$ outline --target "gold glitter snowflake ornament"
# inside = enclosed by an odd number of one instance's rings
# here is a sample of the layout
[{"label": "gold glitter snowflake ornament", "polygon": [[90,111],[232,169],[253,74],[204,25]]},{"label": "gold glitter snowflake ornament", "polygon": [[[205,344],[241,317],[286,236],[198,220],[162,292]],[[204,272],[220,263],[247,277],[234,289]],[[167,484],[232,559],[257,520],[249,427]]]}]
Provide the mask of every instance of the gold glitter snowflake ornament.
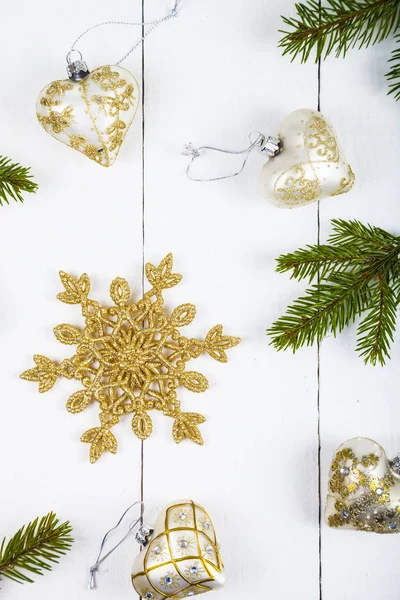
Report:
[{"label": "gold glitter snowflake ornament", "polygon": [[176,390],[180,385],[193,392],[204,392],[208,387],[206,376],[194,371],[186,371],[186,363],[205,352],[219,362],[227,362],[226,350],[240,343],[240,338],[223,335],[222,325],[214,326],[203,340],[181,336],[179,328],[190,324],[196,316],[196,307],[191,304],[181,304],[168,316],[164,309],[163,290],[173,287],[181,281],[182,275],[172,273],[173,256],[169,254],[163,259],[158,268],[149,263],[146,264],[146,277],[152,288],[136,303],[130,301],[131,291],[127,281],[118,277],[111,283],[110,294],[115,306],[103,307],[97,301],[89,299],[90,283],[88,275],[84,274],[78,279],[64,272],[59,272],[65,291],[56,296],[64,303],[81,305],[86,324],[83,330],[68,324],[61,324],[54,328],[55,337],[62,343],[77,346],[75,355],[57,364],[50,359],[40,355],[33,356],[36,366],[20,375],[25,380],[39,382],[39,392],[46,392],[52,388],[58,377],[78,380],[84,388],[74,393],[67,401],[67,410],[72,413],[83,412],[94,400],[100,404],[100,425],[85,432],[80,441],[91,444],[90,459],[93,464],[107,450],[113,454],[117,453],[118,443],[110,428],[116,425],[124,414],[132,414],[132,430],[142,441],[151,435],[153,426],[148,411],[155,409],[174,419],[173,438],[177,444],[187,438],[200,445],[204,443],[198,425],[206,420],[200,413],[181,412]]}]

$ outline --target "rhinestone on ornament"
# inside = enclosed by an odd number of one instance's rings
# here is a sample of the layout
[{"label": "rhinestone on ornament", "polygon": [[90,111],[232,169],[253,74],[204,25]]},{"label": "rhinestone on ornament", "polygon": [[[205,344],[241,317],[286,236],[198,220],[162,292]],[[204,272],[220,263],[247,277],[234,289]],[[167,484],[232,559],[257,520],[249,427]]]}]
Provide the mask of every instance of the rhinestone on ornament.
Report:
[{"label": "rhinestone on ornament", "polygon": [[400,476],[400,454],[398,454],[395,458],[390,461],[390,467],[392,471],[393,471],[395,475]]},{"label": "rhinestone on ornament", "polygon": [[172,577],[168,576],[166,576],[165,579],[165,584],[167,585],[171,585],[172,583]]},{"label": "rhinestone on ornament", "polygon": [[344,519],[347,519],[349,516],[349,512],[345,510],[343,510],[341,514]]},{"label": "rhinestone on ornament", "polygon": [[350,473],[350,469],[347,467],[342,467],[340,470],[340,472],[343,477],[347,477]]},{"label": "rhinestone on ornament", "polygon": [[204,527],[204,529],[209,530],[210,528],[210,523],[207,521],[205,521],[203,525]]},{"label": "rhinestone on ornament", "polygon": [[153,595],[151,592],[147,592],[145,596],[146,599],[148,600],[152,600],[154,596]]},{"label": "rhinestone on ornament", "polygon": [[187,516],[185,512],[181,512],[179,516],[180,520],[185,521],[187,518]]},{"label": "rhinestone on ornament", "polygon": [[196,575],[198,570],[196,566],[191,566],[193,567],[190,567],[189,571],[191,575]]},{"label": "rhinestone on ornament", "polygon": [[188,544],[189,543],[185,540],[181,540],[180,543],[180,547],[183,548],[187,548]]},{"label": "rhinestone on ornament", "polygon": [[205,549],[208,554],[213,553],[213,547],[211,545],[207,545]]},{"label": "rhinestone on ornament", "polygon": [[389,523],[389,529],[393,531],[395,531],[396,530],[398,526],[396,522],[393,522]]},{"label": "rhinestone on ornament", "polygon": [[378,496],[382,496],[384,492],[383,488],[380,488],[380,487],[376,489],[375,492]]},{"label": "rhinestone on ornament", "polygon": [[157,546],[153,549],[153,553],[157,556],[161,553],[161,548],[158,546]]}]

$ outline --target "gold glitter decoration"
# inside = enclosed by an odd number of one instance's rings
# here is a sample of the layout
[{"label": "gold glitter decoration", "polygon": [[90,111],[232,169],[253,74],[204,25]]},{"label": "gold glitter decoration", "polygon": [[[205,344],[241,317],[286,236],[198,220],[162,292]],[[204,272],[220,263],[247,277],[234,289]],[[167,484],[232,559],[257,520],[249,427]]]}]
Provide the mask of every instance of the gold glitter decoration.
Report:
[{"label": "gold glitter decoration", "polygon": [[206,420],[201,414],[181,411],[176,389],[181,386],[193,392],[204,392],[208,387],[208,380],[201,373],[186,370],[186,363],[204,353],[223,363],[227,362],[226,351],[240,343],[240,338],[223,335],[222,325],[214,326],[203,340],[181,336],[179,329],[191,323],[196,316],[196,307],[191,304],[180,304],[169,316],[164,309],[163,291],[178,284],[182,276],[172,272],[173,258],[169,253],[157,267],[147,262],[145,272],[151,288],[137,303],[130,301],[131,290],[127,281],[118,277],[110,285],[110,296],[116,306],[103,307],[97,301],[89,299],[90,283],[88,275],[84,274],[78,279],[64,272],[59,272],[65,291],[56,296],[64,303],[81,305],[86,324],[83,330],[66,323],[54,328],[55,337],[62,343],[77,346],[75,355],[58,364],[41,355],[33,356],[36,366],[20,375],[25,380],[39,382],[39,392],[45,392],[52,388],[58,377],[77,380],[84,386],[67,400],[67,411],[78,414],[95,401],[100,405],[100,426],[86,431],[80,441],[91,444],[90,459],[93,464],[106,451],[116,454],[118,445],[111,428],[118,423],[124,414],[132,414],[132,430],[139,439],[147,439],[152,432],[153,424],[148,412],[154,409],[173,419],[173,438],[177,444],[186,438],[200,445],[204,443],[198,425]]},{"label": "gold glitter decoration", "polygon": [[314,115],[307,123],[308,131],[308,135],[305,136],[305,144],[309,154],[311,150],[316,150],[318,156],[327,161],[339,162],[340,158],[340,152],[336,138],[331,126],[323,117]]},{"label": "gold glitter decoration", "polygon": [[310,202],[316,199],[320,195],[321,189],[318,179],[307,179],[306,177],[304,168],[300,164],[292,168],[293,174],[284,180],[284,186],[276,189],[276,192],[280,194],[281,199],[289,204],[295,204],[299,201],[304,202],[302,201]]},{"label": "gold glitter decoration", "polygon": [[[280,206],[292,208],[310,203],[326,196],[336,196],[346,193],[352,189],[355,181],[355,176],[349,164],[344,161],[336,136],[330,124],[320,112],[306,110],[310,117],[305,121],[301,119],[301,125],[297,137],[302,138],[302,144],[295,143],[296,149],[303,149],[302,158],[293,149],[293,139],[285,140],[285,136],[280,136],[284,143],[284,150],[280,156],[274,158],[274,166],[282,164],[281,172],[275,168],[271,175],[279,175],[271,179],[267,174],[270,168],[268,164],[264,167],[265,173],[264,189],[268,190],[272,182],[271,192],[273,196],[273,202]],[[335,167],[346,174],[340,178],[325,172],[331,167]],[[290,127],[300,127],[293,114],[286,118],[290,120]],[[285,143],[287,147],[285,155]],[[305,111],[295,111],[300,113]]]},{"label": "gold glitter decoration", "polygon": [[349,176],[347,178],[345,177],[341,178],[340,185],[337,191],[331,194],[331,196],[337,196],[346,193],[351,190],[355,182],[355,175],[350,165],[348,167],[349,172]]},{"label": "gold glitter decoration", "polygon": [[346,447],[337,452],[332,462],[329,489],[335,499],[334,504],[334,512],[327,514],[327,521],[329,526],[336,528],[347,526],[362,531],[381,533],[398,533],[400,529],[400,499],[396,497],[391,498],[391,491],[397,483],[392,473],[388,471],[381,477],[376,476],[375,469],[380,461],[380,457],[372,453],[358,458],[350,447]]},{"label": "gold glitter decoration", "polygon": [[[153,562],[151,548],[145,548],[135,561],[132,576],[133,586],[142,598],[158,600],[169,598],[184,598],[210,591],[221,586],[215,580],[223,571],[223,564],[211,519],[202,507],[191,501],[185,501],[185,503],[172,505],[166,509],[164,518],[157,526],[151,544],[157,546],[162,541],[167,540],[168,556],[162,564]],[[190,511],[190,523],[183,525],[175,524],[175,514],[179,514],[183,510]],[[206,519],[211,525],[211,531],[206,534],[198,527],[199,518]],[[177,542],[193,539],[189,552],[182,554],[181,548]]]},{"label": "gold glitter decoration", "polygon": [[127,132],[135,116],[139,103],[139,88],[136,80],[130,72],[119,66],[103,66],[93,71],[86,78],[79,82],[65,80],[53,82],[44,88],[39,96],[37,104],[37,118],[45,130],[58,140],[80,152],[101,165],[107,167],[113,164],[116,159]]}]

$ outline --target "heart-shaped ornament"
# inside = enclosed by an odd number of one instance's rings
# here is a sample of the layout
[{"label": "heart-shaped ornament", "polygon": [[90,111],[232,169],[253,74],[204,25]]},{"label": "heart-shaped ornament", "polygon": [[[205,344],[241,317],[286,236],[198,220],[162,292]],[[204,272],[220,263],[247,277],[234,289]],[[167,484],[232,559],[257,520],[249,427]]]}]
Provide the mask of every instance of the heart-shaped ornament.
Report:
[{"label": "heart-shaped ornament", "polygon": [[79,82],[70,79],[55,81],[46,86],[40,93],[37,102],[37,117],[40,123],[47,132],[61,142],[81,152],[104,167],[111,166],[115,161],[128,130],[136,114],[139,103],[139,89],[137,81],[129,71],[119,66],[103,66],[96,69]]},{"label": "heart-shaped ornament", "polygon": [[261,173],[261,190],[266,199],[276,206],[283,208],[292,208],[299,207],[330,196],[335,196],[348,192],[353,186],[355,179],[354,173],[345,158],[332,127],[325,117],[318,111],[307,109],[300,109],[288,115],[283,121],[279,135],[283,145],[283,151],[265,164]]},{"label": "heart-shaped ornament", "polygon": [[220,588],[224,585],[224,569],[212,521],[205,509],[192,501],[179,501],[169,505],[160,513],[150,542],[135,559],[132,570],[132,583],[137,593],[145,600],[161,600],[167,598],[186,598]]},{"label": "heart-shaped ornament", "polygon": [[325,512],[325,520],[330,527],[380,533],[387,534],[400,532],[400,455],[389,461],[383,448],[373,440],[359,437],[349,440],[339,447],[332,462],[329,479],[329,487]]}]

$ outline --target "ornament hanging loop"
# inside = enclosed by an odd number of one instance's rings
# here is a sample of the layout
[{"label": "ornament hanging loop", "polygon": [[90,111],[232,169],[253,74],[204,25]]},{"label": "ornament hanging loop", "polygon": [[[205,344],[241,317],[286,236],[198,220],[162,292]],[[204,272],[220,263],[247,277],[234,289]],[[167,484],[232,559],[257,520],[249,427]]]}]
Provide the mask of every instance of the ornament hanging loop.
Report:
[{"label": "ornament hanging loop", "polygon": [[[67,70],[69,78],[75,81],[79,81],[85,78],[90,73],[85,62],[82,59],[82,54],[74,46],[88,33],[95,29],[106,26],[114,25],[133,27],[147,28],[138,40],[134,43],[126,54],[114,64],[118,66],[132,54],[132,52],[142,44],[149,34],[153,32],[159,25],[168,21],[173,18],[178,16],[178,8],[182,0],[175,0],[172,10],[164,17],[157,20],[136,22],[120,21],[107,21],[98,23],[88,28],[77,37],[73,43],[70,50],[67,55]],[[73,52],[78,52],[80,56],[80,60],[71,63],[70,54]]]},{"label": "ornament hanging loop", "polygon": [[[83,59],[81,52],[78,50],[73,48],[66,54],[67,68],[67,73],[70,80],[76,81],[80,81],[84,79],[89,75],[89,71],[86,63]],[[73,52],[77,53],[80,57],[74,61],[71,59],[71,55]]]},{"label": "ornament hanging loop", "polygon": [[[89,570],[88,590],[92,590],[96,588],[95,575],[101,563],[107,559],[129,536],[132,532],[139,524],[141,522],[144,508],[144,504],[142,501],[138,501],[129,506],[123,513],[115,526],[108,531],[104,536],[101,543],[99,552],[95,563]],[[103,556],[102,555],[108,536],[114,531],[118,529],[127,514],[133,507],[140,505],[140,515],[134,522],[130,523],[127,533]],[[154,531],[152,528],[142,523],[136,533],[135,538],[140,545],[145,546],[148,544],[150,538]]]},{"label": "ornament hanging loop", "polygon": [[[260,132],[252,132],[249,136],[250,145],[246,149],[237,151],[224,149],[210,146],[203,146],[196,148],[190,142],[184,146],[182,154],[191,158],[190,162],[186,170],[187,177],[193,181],[204,182],[216,181],[226,179],[237,176],[242,172],[246,165],[251,152],[255,149],[264,156],[266,156],[271,159],[283,150],[283,144],[279,137],[266,136]],[[199,178],[192,175],[191,170],[193,163],[201,154],[203,150],[208,150],[233,155],[245,155],[242,165],[238,171],[225,175],[209,178]],[[253,142],[251,137],[254,137],[254,133],[258,134],[256,138]]]}]

